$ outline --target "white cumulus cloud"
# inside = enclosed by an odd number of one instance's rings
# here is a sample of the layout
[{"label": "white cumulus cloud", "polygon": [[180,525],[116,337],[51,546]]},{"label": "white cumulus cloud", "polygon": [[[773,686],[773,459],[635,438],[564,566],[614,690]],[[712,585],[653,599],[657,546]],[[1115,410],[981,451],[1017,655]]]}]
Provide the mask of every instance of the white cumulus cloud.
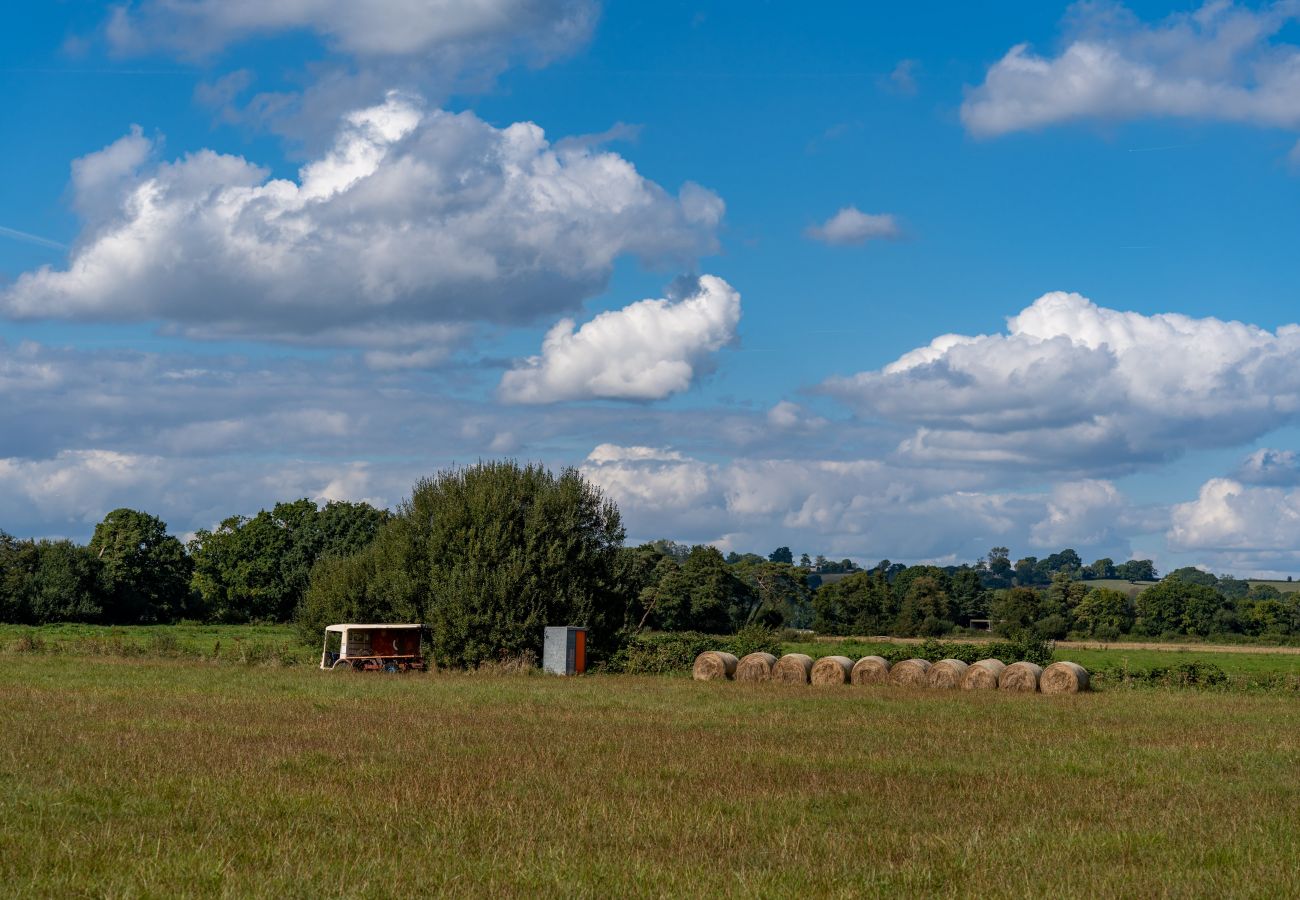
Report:
[{"label": "white cumulus cloud", "polygon": [[1174,314],[1147,315],[1101,308],[1079,294],[1048,293],[1009,320],[1006,334],[972,336],[944,335],[879,370],[827,381],[824,389],[867,416],[914,428],[898,452],[917,462],[1057,467],[1095,473],[1128,469],[1140,463],[1171,458],[1190,448],[1232,446],[1249,441],[1297,418],[1300,413],[1300,325],[1286,325],[1273,332],[1248,324]]},{"label": "white cumulus cloud", "polygon": [[574,307],[603,288],[617,258],[630,254],[649,264],[690,263],[713,248],[723,206],[717,195],[689,183],[675,199],[616,154],[577,144],[552,148],[539,127],[524,121],[499,130],[471,114],[424,110],[418,98],[391,93],[384,103],[348,114],[331,149],[302,167],[296,180],[269,177],[267,170],[238,157],[203,150],[170,162],[151,162],[158,148],[138,130],[73,165],[73,197],[86,225],[66,268],[45,267],[23,274],[0,294],[0,311],[11,317],[98,320],[160,320],[192,336],[228,336],[362,346],[385,366],[403,365],[403,355],[381,355],[396,347],[419,363],[436,357],[461,331],[428,329],[429,323],[519,322]]},{"label": "white cumulus cloud", "polygon": [[1290,129],[1300,128],[1300,47],[1273,40],[1282,27],[1300,15],[1300,6],[1292,0],[1270,3],[1254,9],[1222,0],[1210,0],[1194,11],[1174,14],[1156,23],[1144,23],[1122,5],[1108,2],[1076,3],[1067,17],[1067,39],[1057,55],[1039,55],[1024,44],[1017,45],[989,69],[982,84],[969,92],[961,108],[961,118],[972,135],[992,136],[1077,120],[1123,120],[1150,117],[1172,117],[1232,122]]},{"label": "white cumulus cloud", "polygon": [[809,238],[833,245],[850,245],[861,244],[871,240],[895,240],[902,237],[902,230],[893,214],[865,214],[852,205],[841,209],[824,223],[807,229],[806,234]]},{"label": "white cumulus cloud", "polygon": [[645,299],[618,310],[603,313],[578,328],[570,318],[559,321],[545,336],[541,352],[503,375],[498,392],[502,399],[516,403],[542,403],[586,399],[614,399],[647,400],[660,399],[688,389],[697,376],[711,368],[712,355],[733,340],[741,312],[740,294],[717,276],[703,275],[691,293],[679,299]]},{"label": "white cumulus cloud", "polygon": [[1194,552],[1210,561],[1216,569],[1253,574],[1293,570],[1300,559],[1300,489],[1246,485],[1232,478],[1213,478],[1203,484],[1194,500],[1173,506],[1167,540],[1173,550]]}]

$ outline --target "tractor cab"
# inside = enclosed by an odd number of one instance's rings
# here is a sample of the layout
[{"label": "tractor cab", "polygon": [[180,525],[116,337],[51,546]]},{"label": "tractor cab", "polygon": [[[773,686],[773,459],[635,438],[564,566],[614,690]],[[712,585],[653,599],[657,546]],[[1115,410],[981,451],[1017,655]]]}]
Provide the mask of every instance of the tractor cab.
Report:
[{"label": "tractor cab", "polygon": [[338,624],[327,626],[320,668],[330,670],[345,669],[394,672],[426,669],[426,664],[422,654],[422,624]]}]

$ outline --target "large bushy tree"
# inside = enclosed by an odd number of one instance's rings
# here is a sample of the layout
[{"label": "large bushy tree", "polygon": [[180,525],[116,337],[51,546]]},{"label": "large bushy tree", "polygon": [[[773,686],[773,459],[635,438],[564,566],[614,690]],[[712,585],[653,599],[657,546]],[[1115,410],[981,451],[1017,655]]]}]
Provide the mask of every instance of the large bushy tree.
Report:
[{"label": "large bushy tree", "polygon": [[593,655],[608,651],[634,612],[618,580],[621,571],[620,552],[624,531],[617,507],[573,468],[554,474],[542,467],[505,461],[446,471],[420,482],[367,549],[350,557],[323,560],[314,568],[300,617],[303,627],[315,636],[330,621],[399,619],[424,621],[430,629],[432,655],[442,665],[467,666],[541,649],[545,625],[586,625]]},{"label": "large bushy tree", "polygon": [[104,615],[109,622],[149,624],[174,621],[194,611],[190,590],[191,562],[180,541],[168,533],[166,523],[157,517],[137,510],[121,508],[109,512],[96,527],[89,545],[90,552],[102,563],[105,592]]}]

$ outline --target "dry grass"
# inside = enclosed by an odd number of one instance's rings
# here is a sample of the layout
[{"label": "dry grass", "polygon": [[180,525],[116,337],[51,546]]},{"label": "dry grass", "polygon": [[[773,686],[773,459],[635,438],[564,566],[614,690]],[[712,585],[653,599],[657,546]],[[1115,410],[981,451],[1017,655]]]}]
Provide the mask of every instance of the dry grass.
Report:
[{"label": "dry grass", "polygon": [[1208,896],[1299,894],[1300,707],[1289,697],[1147,690],[1051,697],[856,686],[813,688],[655,677],[366,676],[169,661],[13,656],[0,664],[0,875],[14,896],[374,896],[414,895],[561,896]]}]

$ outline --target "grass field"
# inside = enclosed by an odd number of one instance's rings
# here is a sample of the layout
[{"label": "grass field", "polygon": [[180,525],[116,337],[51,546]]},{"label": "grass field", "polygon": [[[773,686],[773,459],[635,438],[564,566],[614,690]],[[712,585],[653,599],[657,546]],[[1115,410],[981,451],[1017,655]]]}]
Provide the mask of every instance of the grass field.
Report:
[{"label": "grass field", "polygon": [[1300,708],[1291,697],[1146,689],[1057,697],[691,682],[675,677],[450,675],[372,676],[188,661],[12,654],[0,661],[0,709],[6,736],[0,753],[0,871],[15,896],[326,895],[678,896],[703,894],[809,896],[898,895],[1283,896],[1299,894]]},{"label": "grass field", "polygon": [[211,625],[195,624],[140,626],[107,626],[76,624],[45,625],[40,627],[0,624],[0,651],[25,641],[24,647],[46,653],[113,656],[186,657],[244,663],[279,662],[287,664],[306,663],[319,658],[320,647],[303,643],[296,628],[286,625]]},{"label": "grass field", "polygon": [[[1126,579],[1090,579],[1085,583],[1091,587],[1101,587],[1115,589],[1127,594],[1135,594],[1159,582],[1153,581],[1141,581],[1133,582]],[[1259,584],[1272,586],[1282,593],[1288,593],[1300,590],[1300,581],[1296,581],[1257,579],[1245,579],[1251,585]]]}]

